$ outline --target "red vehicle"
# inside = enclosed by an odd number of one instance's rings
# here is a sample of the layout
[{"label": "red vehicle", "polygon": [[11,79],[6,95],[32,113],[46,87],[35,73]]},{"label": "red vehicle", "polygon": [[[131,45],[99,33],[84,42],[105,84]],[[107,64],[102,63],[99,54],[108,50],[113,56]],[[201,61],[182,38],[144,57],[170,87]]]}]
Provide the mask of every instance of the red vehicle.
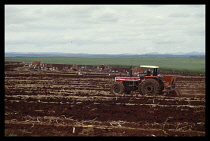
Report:
[{"label": "red vehicle", "polygon": [[132,72],[130,72],[130,77],[115,77],[115,82],[112,84],[111,89],[111,93],[116,94],[120,94],[124,93],[129,94],[132,92],[130,91],[138,91],[140,94],[147,95],[145,94],[150,95],[162,94],[167,93],[165,94],[176,96],[180,95],[180,91],[176,89],[175,88],[175,84],[176,76],[171,75],[163,76],[158,75],[158,70],[159,66],[152,66],[142,65],[139,67],[144,68],[151,68],[153,69],[153,73],[151,75],[150,71],[147,71],[147,74],[143,76],[137,77],[132,77]]}]

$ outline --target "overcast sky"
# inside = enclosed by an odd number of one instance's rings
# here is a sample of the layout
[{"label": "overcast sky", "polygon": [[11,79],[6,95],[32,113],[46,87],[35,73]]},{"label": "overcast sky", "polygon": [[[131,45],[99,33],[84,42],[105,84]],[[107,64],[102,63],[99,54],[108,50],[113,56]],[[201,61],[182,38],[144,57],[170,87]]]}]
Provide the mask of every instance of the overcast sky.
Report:
[{"label": "overcast sky", "polygon": [[205,5],[5,5],[5,52],[55,52],[78,53],[103,54],[120,54],[122,53],[143,54],[151,52],[167,53],[186,52],[205,52]]}]

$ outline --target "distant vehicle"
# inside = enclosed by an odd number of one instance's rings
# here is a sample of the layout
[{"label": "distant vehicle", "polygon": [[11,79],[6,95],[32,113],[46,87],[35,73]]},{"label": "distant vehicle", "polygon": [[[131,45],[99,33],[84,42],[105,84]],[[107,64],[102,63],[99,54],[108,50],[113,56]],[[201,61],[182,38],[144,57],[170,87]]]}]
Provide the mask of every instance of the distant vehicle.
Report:
[{"label": "distant vehicle", "polygon": [[73,65],[71,68],[72,70],[77,71],[78,69],[78,65]]},{"label": "distant vehicle", "polygon": [[99,69],[100,69],[104,70],[106,65],[105,64],[101,64],[99,67]]},{"label": "distant vehicle", "polygon": [[39,61],[34,61],[33,63],[32,61],[32,66],[29,67],[33,67],[35,69],[40,69],[40,66],[41,62]]}]

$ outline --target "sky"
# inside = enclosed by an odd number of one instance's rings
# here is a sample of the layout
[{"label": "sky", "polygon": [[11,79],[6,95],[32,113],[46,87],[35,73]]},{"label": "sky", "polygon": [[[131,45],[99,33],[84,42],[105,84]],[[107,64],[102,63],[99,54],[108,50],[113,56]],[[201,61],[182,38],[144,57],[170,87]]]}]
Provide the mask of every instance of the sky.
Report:
[{"label": "sky", "polygon": [[143,54],[152,52],[165,53],[205,52],[205,5],[5,5],[5,52],[51,52],[74,53],[105,54]]}]

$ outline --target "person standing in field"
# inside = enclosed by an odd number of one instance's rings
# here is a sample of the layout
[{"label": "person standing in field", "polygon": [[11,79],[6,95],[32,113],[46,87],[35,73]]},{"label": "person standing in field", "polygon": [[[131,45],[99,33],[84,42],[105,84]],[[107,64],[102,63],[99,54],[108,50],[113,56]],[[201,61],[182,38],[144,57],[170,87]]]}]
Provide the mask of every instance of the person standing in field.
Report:
[{"label": "person standing in field", "polygon": [[148,70],[146,76],[151,76],[151,72],[149,71]]}]

